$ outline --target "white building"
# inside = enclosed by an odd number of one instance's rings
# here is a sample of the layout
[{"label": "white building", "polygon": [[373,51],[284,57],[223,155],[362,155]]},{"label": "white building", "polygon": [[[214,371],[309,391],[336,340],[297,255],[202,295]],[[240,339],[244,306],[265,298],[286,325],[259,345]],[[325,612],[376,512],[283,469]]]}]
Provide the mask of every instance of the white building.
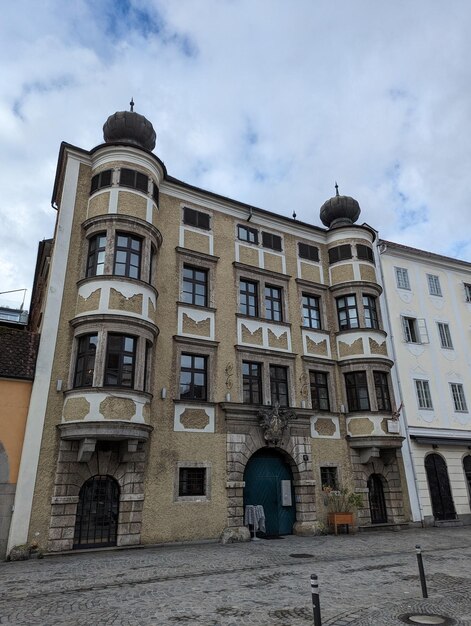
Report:
[{"label": "white building", "polygon": [[471,263],[449,258],[386,241],[380,241],[378,246],[393,354],[396,366],[393,370],[398,398],[402,402],[401,419],[407,426],[409,447],[413,462],[408,472],[408,483],[414,519],[428,524],[471,524],[470,498],[471,491]]}]

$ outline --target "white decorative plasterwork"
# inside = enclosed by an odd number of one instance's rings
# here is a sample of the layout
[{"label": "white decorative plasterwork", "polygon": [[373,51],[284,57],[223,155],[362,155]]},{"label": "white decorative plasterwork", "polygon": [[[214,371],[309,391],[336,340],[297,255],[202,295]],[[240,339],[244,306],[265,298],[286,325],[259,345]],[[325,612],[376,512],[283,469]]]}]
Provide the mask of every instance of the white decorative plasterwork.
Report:
[{"label": "white decorative plasterwork", "polygon": [[[155,323],[154,317],[150,315],[149,306],[149,300],[151,301],[155,310],[157,302],[156,294],[154,290],[140,282],[136,283],[103,276],[103,278],[99,280],[94,279],[81,284],[78,291],[78,295],[87,300],[95,291],[100,290],[100,297],[97,309],[87,310],[77,314],[76,317],[86,316],[92,313],[106,314],[111,312],[116,313],[116,311],[123,312],[128,316],[134,317]],[[123,295],[127,300],[137,295],[142,295],[142,314],[137,313],[127,310],[123,311],[120,309],[110,309],[109,305],[111,288]]]},{"label": "white decorative plasterwork", "polygon": [[214,252],[214,238],[212,232],[197,228],[181,224],[179,234],[179,246],[183,248],[189,248],[185,244],[185,234],[193,232],[204,237],[208,237],[208,253],[213,256]]},{"label": "white decorative plasterwork", "polygon": [[[314,438],[339,439],[340,439],[339,417],[337,416],[325,415],[327,416],[320,415],[310,416],[311,430],[311,437]],[[318,433],[315,427],[316,424],[319,419],[326,419],[331,420],[335,427],[335,432],[331,435],[323,435]]]},{"label": "white decorative plasterwork", "polygon": [[[387,354],[381,354],[377,352],[372,352],[370,345],[370,338],[377,344],[379,348],[386,347],[386,338],[384,334],[370,329],[356,332],[343,333],[337,336],[337,349],[339,356],[339,360],[346,359],[362,358],[365,356],[371,356],[377,358],[388,358]],[[362,339],[362,349],[360,353],[341,356],[341,349],[339,344],[341,343],[351,347],[358,339]]]},{"label": "white decorative plasterwork", "polygon": [[[126,420],[122,420],[138,423],[146,423],[144,415],[144,406],[149,403],[149,399],[138,393],[117,390],[112,392],[105,392],[87,391],[82,389],[67,391],[63,409],[65,413],[69,400],[84,399],[89,405],[89,410],[87,414],[82,417],[80,421],[95,421],[106,420],[100,410],[100,406],[103,401],[109,398],[121,400],[131,400],[135,406],[135,412]],[[62,423],[70,423],[70,420],[65,420],[63,414],[61,419]]]},{"label": "white decorative plasterwork", "polygon": [[[384,419],[385,415],[375,415],[371,413],[367,413],[363,414],[357,414],[353,417],[346,417],[347,434],[352,437],[361,436],[381,436],[383,437],[389,435],[382,429],[382,423]],[[372,431],[364,434],[358,435],[358,433],[353,433],[350,429],[350,424],[359,419],[367,419],[372,423],[373,427]]]},{"label": "white decorative plasterwork", "polygon": [[[215,410],[214,406],[208,406],[204,404],[176,404],[174,414],[174,431],[179,432],[211,433],[215,433]],[[208,419],[207,425],[203,428],[189,428],[184,426],[181,422],[181,418],[186,410],[193,411],[203,411],[206,415]]]},{"label": "white decorative plasterwork", "polygon": [[[289,352],[292,350],[291,341],[291,335],[290,328],[285,325],[281,325],[274,323],[257,320],[252,320],[245,318],[239,318],[237,326],[238,344],[242,345],[263,347],[265,349]],[[269,342],[269,330],[278,341],[286,336],[287,347],[272,346]],[[258,335],[261,330],[262,340],[261,344],[254,340],[253,342],[243,340],[243,332],[244,330],[253,336]]]},{"label": "white decorative plasterwork", "polygon": [[[311,330],[302,329],[302,333],[303,347],[304,354],[309,355],[315,356],[321,358],[332,359],[331,350],[330,339],[328,334]],[[309,338],[314,344],[319,345],[325,344],[326,348],[326,354],[323,354],[320,352],[309,350],[308,343]]]},{"label": "white decorative plasterwork", "polygon": [[[178,305],[178,314],[177,331],[178,335],[210,340],[215,340],[215,315],[214,311],[210,311],[203,309],[200,310],[195,308]],[[209,319],[209,335],[199,334],[192,334],[184,331],[184,316],[192,320],[197,325]]]}]

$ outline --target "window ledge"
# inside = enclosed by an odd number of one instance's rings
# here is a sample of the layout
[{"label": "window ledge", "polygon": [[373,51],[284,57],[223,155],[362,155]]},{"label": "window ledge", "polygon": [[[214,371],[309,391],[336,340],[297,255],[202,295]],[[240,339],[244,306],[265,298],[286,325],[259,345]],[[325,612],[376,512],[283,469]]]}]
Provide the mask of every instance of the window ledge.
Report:
[{"label": "window ledge", "polygon": [[248,316],[238,312],[236,312],[236,317],[241,319],[250,320],[257,322],[277,325],[284,326],[290,328],[291,328],[291,323],[282,321],[276,321],[265,318],[252,316]]},{"label": "window ledge", "polygon": [[217,310],[215,307],[199,305],[188,303],[180,300],[175,303],[179,306],[191,308],[196,310],[212,312],[216,312]]},{"label": "window ledge", "polygon": [[[182,247],[178,246],[175,249],[177,253],[178,253],[184,256],[189,257],[200,259],[214,264],[218,262],[221,257],[213,255]],[[209,232],[208,230],[203,232]]]},{"label": "window ledge", "polygon": [[256,265],[251,265],[239,262],[240,261],[234,261],[233,264],[234,267],[242,272],[256,273],[264,276],[275,277],[285,281],[289,281],[292,276],[290,275],[262,268]]}]

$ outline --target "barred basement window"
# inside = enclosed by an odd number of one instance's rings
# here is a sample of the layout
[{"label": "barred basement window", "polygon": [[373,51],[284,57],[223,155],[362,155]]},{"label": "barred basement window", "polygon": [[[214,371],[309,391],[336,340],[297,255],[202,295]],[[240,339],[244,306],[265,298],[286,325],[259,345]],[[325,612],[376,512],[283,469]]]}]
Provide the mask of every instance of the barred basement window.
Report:
[{"label": "barred basement window", "polygon": [[312,261],[319,262],[319,251],[317,247],[302,243],[298,242],[298,253],[300,258]]},{"label": "barred basement window", "polygon": [[272,233],[262,232],[262,246],[265,248],[272,249],[278,251],[282,251],[282,241],[281,237]]},{"label": "barred basement window", "polygon": [[183,212],[183,223],[187,225],[206,230],[210,230],[210,218],[209,214],[202,212],[186,207],[184,207]]},{"label": "barred basement window", "polygon": [[142,173],[132,169],[122,168],[120,171],[120,176],[119,185],[129,187],[148,193],[148,189],[149,177]]},{"label": "barred basement window", "polygon": [[181,467],[179,470],[179,496],[206,496],[206,468],[194,467]]},{"label": "barred basement window", "polygon": [[91,185],[90,194],[102,188],[111,186],[112,182],[112,169],[108,170],[105,170],[93,176],[91,180]]},{"label": "barred basement window", "polygon": [[352,254],[351,245],[345,244],[330,249],[328,250],[329,262],[331,264],[337,263],[337,262],[350,259],[352,258]]},{"label": "barred basement window", "polygon": [[337,467],[324,466],[326,467],[320,467],[321,483],[321,488],[327,487],[333,490],[338,490],[338,480]]},{"label": "barred basement window", "polygon": [[368,246],[360,244],[356,244],[357,256],[358,259],[366,260],[374,264],[374,257],[373,250]]},{"label": "barred basement window", "polygon": [[253,244],[258,244],[258,231],[257,229],[242,225],[238,225],[238,239],[245,242]]},{"label": "barred basement window", "polygon": [[464,389],[462,384],[454,383],[450,383],[450,384],[454,406],[455,411],[460,412],[468,412],[466,401],[464,393]]}]

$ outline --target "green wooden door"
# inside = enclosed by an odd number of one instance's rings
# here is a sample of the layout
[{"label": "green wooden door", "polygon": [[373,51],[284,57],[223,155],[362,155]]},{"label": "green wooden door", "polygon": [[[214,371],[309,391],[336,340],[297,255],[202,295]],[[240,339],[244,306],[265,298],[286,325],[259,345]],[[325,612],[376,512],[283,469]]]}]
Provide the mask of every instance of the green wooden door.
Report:
[{"label": "green wooden door", "polygon": [[[244,496],[244,505],[262,505],[264,509],[266,522],[266,535],[273,536],[291,534],[295,518],[295,512],[293,482],[291,469],[279,454],[271,450],[264,450],[254,455],[247,464],[244,476],[245,483]],[[290,481],[291,505],[283,507],[282,496],[282,481]]]}]

